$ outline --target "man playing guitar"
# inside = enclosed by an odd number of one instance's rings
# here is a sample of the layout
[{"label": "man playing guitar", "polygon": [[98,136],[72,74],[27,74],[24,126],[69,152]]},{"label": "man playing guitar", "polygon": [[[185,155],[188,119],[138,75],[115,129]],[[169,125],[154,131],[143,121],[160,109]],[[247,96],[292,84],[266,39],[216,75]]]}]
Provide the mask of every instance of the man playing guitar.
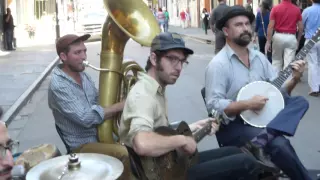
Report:
[{"label": "man playing guitar", "polygon": [[[178,34],[165,32],[160,34],[154,38],[151,47],[151,52],[145,69],[148,73],[139,72],[138,76],[139,80],[130,91],[127,97],[120,123],[119,133],[120,141],[132,150],[139,156],[144,172],[145,177],[139,178],[152,180],[163,179],[164,175],[157,173],[153,159],[177,149],[181,150],[185,153],[191,155],[195,153],[197,145],[195,141],[192,137],[182,135],[164,136],[154,132],[154,129],[160,126],[169,126],[165,93],[166,86],[170,84],[174,84],[179,77],[183,66],[188,63],[187,59],[189,55],[194,53],[191,49],[186,48],[183,40]],[[260,167],[257,163],[254,157],[246,154],[236,147],[225,147],[223,148],[201,152],[199,156],[199,163],[191,167],[188,171],[188,179],[195,179],[199,180],[206,179],[235,179],[242,178],[247,180],[256,179]],[[219,126],[214,119],[208,119],[200,120],[189,125],[192,133],[202,128],[208,121],[212,121],[211,136],[218,130]]]},{"label": "man playing guitar", "polygon": [[[287,174],[293,180],[307,180],[311,179],[308,172],[299,159],[288,139],[282,135],[293,136],[302,117],[303,117],[309,106],[308,102],[302,97],[291,97],[290,93],[299,81],[304,69],[305,62],[301,60],[296,61],[291,64],[293,71],[292,77],[281,90],[284,97],[285,107],[265,128],[259,128],[245,124],[239,115],[244,110],[260,111],[269,99],[260,95],[255,96],[250,99],[241,101],[236,101],[236,96],[239,90],[248,83],[255,81],[267,81],[273,79],[277,75],[273,71],[271,64],[263,54],[247,47],[251,41],[252,35],[251,23],[254,21],[254,14],[247,12],[242,6],[233,6],[226,10],[223,17],[217,22],[217,28],[223,31],[226,37],[227,42],[225,46],[211,61],[207,67],[205,75],[205,93],[206,105],[209,112],[213,110],[218,111],[224,115],[225,123],[220,126],[220,130],[216,133],[219,143],[228,146],[244,146],[249,142],[250,146],[258,150],[254,155],[260,160],[266,163],[268,160],[263,153],[265,152],[271,156],[271,161]],[[252,90],[253,95],[256,90]]]}]

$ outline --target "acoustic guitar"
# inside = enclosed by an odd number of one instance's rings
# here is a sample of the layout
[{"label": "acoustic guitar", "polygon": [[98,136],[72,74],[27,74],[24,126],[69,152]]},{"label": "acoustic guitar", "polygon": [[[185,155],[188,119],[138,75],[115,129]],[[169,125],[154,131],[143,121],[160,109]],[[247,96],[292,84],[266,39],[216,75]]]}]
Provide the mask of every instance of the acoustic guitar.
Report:
[{"label": "acoustic guitar", "polygon": [[[263,109],[257,112],[256,111],[248,110],[241,112],[240,116],[246,123],[252,126],[262,128],[266,127],[284,107],[285,105],[284,99],[280,89],[289,76],[291,75],[293,71],[290,65],[286,67],[286,68],[279,72],[279,76],[270,82],[262,81],[256,81],[248,84],[240,89],[236,99],[237,101],[246,100],[251,98],[256,95],[261,95],[269,98]],[[292,62],[296,60],[301,60],[305,58],[307,54],[314,45],[319,41],[320,37],[319,27],[317,31],[313,36],[308,43],[304,45],[304,46],[298,53],[295,58]]]},{"label": "acoustic guitar", "polygon": [[[155,171],[158,175],[157,180],[168,180],[172,179],[177,180],[183,180],[187,179],[187,172],[190,167],[194,165],[198,162],[198,151],[197,149],[193,155],[188,155],[183,152],[176,150],[169,152],[161,156],[152,158],[154,163],[154,170],[148,169],[143,169],[141,162],[138,155],[134,152],[132,148],[127,147],[131,157],[132,163],[131,163],[134,168],[136,175],[140,178],[138,179],[147,180],[146,175],[148,171]],[[210,121],[201,129],[197,131],[193,134],[190,129],[188,124],[183,121],[178,125],[177,129],[173,129],[170,127],[163,126],[156,128],[154,132],[165,136],[182,135],[193,137],[197,143],[199,142],[207,135],[211,132],[211,125],[212,121]],[[216,112],[213,112],[213,116],[218,124],[223,120],[221,115]]]}]

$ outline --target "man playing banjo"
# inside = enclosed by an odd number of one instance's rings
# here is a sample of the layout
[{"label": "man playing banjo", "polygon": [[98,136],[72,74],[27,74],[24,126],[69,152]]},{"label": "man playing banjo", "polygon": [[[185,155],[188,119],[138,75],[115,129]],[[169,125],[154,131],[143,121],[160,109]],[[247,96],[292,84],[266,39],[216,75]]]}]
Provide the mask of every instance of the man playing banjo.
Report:
[{"label": "man playing banjo", "polygon": [[[266,163],[270,160],[263,154],[266,153],[271,156],[271,161],[293,180],[311,180],[308,172],[299,159],[288,139],[283,135],[293,136],[300,121],[308,109],[309,105],[307,101],[302,97],[291,97],[290,93],[299,81],[304,69],[305,63],[301,60],[294,61],[291,65],[293,72],[292,77],[285,86],[281,87],[282,94],[285,104],[285,108],[279,112],[271,122],[264,128],[260,128],[245,124],[243,119],[239,115],[242,111],[251,110],[257,112],[263,108],[269,99],[263,96],[264,94],[254,96],[250,99],[241,101],[236,101],[236,97],[240,89],[251,82],[256,81],[268,81],[276,78],[277,74],[273,70],[271,65],[265,55],[257,51],[247,47],[251,41],[252,37],[252,33],[251,24],[254,19],[254,15],[240,6],[234,6],[224,10],[224,15],[217,23],[217,28],[223,31],[226,38],[226,45],[211,61],[208,65],[205,74],[205,95],[206,105],[209,112],[213,110],[217,111],[223,114],[225,121],[220,127],[220,129],[216,134],[219,144],[223,146],[246,146],[249,144],[254,151],[256,158]],[[252,92],[253,96],[256,90],[253,88]]]}]

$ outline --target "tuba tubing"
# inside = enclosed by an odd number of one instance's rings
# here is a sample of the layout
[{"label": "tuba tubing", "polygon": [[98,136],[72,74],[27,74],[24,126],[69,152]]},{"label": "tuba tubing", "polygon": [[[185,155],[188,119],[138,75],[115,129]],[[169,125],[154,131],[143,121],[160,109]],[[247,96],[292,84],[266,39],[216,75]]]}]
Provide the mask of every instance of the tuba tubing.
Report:
[{"label": "tuba tubing", "polygon": [[[156,35],[160,33],[160,28],[157,21],[148,7],[142,0],[104,0],[104,4],[108,14],[107,18],[103,26],[102,32],[100,61],[100,68],[95,67],[86,62],[83,64],[96,70],[100,71],[99,82],[99,102],[101,106],[106,107],[110,106],[120,101],[125,98],[131,87],[137,80],[137,71],[144,71],[136,62],[132,61],[123,63],[123,57],[124,51],[127,41],[131,38],[143,46],[150,46],[153,39]],[[113,134],[118,135],[118,126],[121,115],[121,112],[118,115],[104,121],[103,123],[98,126],[98,140],[102,143],[115,143]],[[133,71],[133,75],[129,75],[129,71]]]}]

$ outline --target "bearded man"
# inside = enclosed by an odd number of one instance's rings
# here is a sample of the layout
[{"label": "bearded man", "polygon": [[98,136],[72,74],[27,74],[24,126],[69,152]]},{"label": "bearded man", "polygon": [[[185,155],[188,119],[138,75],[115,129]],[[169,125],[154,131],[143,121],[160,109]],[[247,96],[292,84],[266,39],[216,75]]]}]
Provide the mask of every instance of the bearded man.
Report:
[{"label": "bearded man", "polygon": [[284,137],[294,135],[300,121],[308,109],[309,105],[307,101],[301,96],[294,97],[289,95],[299,81],[304,69],[305,63],[301,59],[289,65],[293,68],[292,78],[281,88],[285,103],[285,108],[268,124],[266,128],[257,128],[244,123],[243,119],[239,115],[242,111],[249,110],[258,111],[262,109],[268,100],[267,94],[253,96],[250,100],[236,101],[237,92],[244,86],[249,83],[255,81],[270,81],[276,78],[277,74],[273,70],[272,66],[266,57],[259,51],[247,47],[252,39],[252,28],[251,24],[254,20],[254,15],[240,6],[233,6],[224,11],[224,15],[217,23],[217,28],[223,31],[226,38],[226,45],[211,61],[207,67],[205,77],[205,98],[207,108],[210,112],[214,110],[223,114],[225,120],[216,135],[220,145],[227,146],[244,146],[253,151],[256,158],[268,164],[272,165],[265,153],[271,156],[271,161],[293,180],[311,180],[310,175],[299,159],[289,140]]}]

